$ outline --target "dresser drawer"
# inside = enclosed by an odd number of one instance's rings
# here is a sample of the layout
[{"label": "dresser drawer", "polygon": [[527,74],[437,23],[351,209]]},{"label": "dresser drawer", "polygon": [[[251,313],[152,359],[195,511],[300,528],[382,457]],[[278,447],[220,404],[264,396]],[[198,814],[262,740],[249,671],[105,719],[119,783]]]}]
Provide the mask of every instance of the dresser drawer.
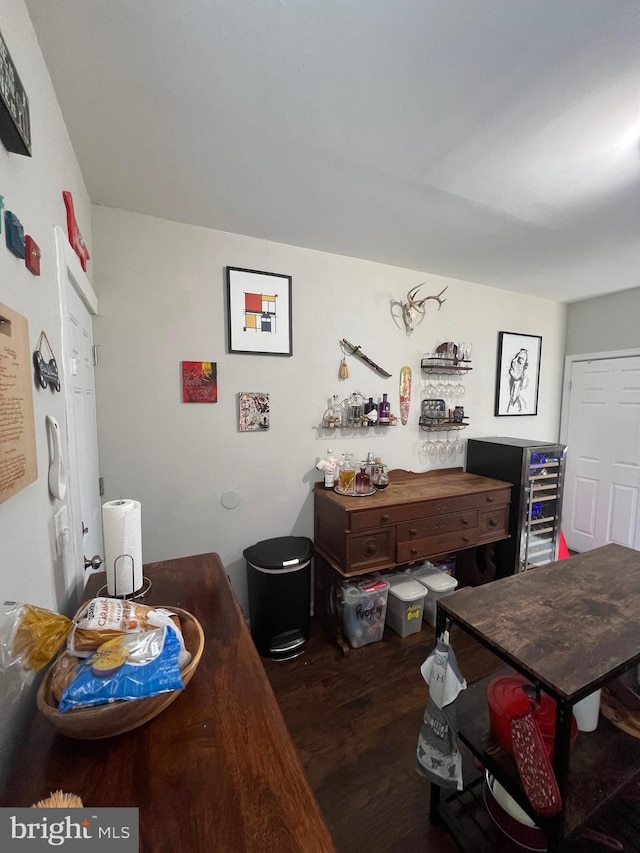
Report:
[{"label": "dresser drawer", "polygon": [[425,519],[475,509],[480,509],[510,503],[510,489],[506,488],[497,490],[443,497],[439,499],[419,501],[392,506],[390,505],[351,513],[348,522],[351,530],[363,530],[407,522],[412,520]]},{"label": "dresser drawer", "polygon": [[397,547],[397,562],[403,563],[451,552],[476,545],[479,540],[479,529],[476,527],[470,530],[462,530],[412,541],[399,543]]},{"label": "dresser drawer", "polygon": [[387,507],[389,506],[351,513],[348,519],[350,530],[355,531],[382,528],[392,526],[399,520],[398,515],[399,509],[396,507]]},{"label": "dresser drawer", "polygon": [[501,539],[508,535],[509,519],[509,506],[505,506],[480,511],[478,519],[479,541],[481,542],[490,541],[496,539]]},{"label": "dresser drawer", "polygon": [[405,542],[416,541],[424,538],[462,530],[470,530],[478,526],[478,511],[476,509],[420,519],[410,522],[401,523],[397,527],[397,540],[399,544]]},{"label": "dresser drawer", "polygon": [[346,534],[346,548],[345,573],[373,570],[393,566],[395,562],[395,526],[387,529],[372,531],[367,534]]}]

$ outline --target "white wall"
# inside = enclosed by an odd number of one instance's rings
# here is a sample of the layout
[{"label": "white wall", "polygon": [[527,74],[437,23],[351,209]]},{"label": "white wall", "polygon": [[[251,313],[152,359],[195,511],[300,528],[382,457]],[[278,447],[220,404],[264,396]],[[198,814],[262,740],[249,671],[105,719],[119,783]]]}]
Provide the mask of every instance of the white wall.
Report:
[{"label": "white wall", "polygon": [[[31,158],[9,153],[0,144],[0,191],[6,208],[14,212],[42,250],[41,277],[36,277],[6,248],[4,222],[0,239],[0,302],[28,318],[30,350],[34,351],[41,330],[45,331],[58,361],[61,356],[61,332],[54,236],[54,225],[60,225],[66,231],[66,213],[62,196],[63,189],[72,191],[79,226],[91,251],[90,206],[88,197],[38,44],[22,0],[2,3],[0,29],[29,98],[33,154]],[[62,430],[66,432],[63,394],[41,389],[34,382],[33,392],[38,474],[37,480],[0,505],[0,601],[13,600],[55,609],[65,609],[68,594],[61,560],[56,560],[51,538],[53,513],[62,505],[50,498],[47,485],[48,453],[44,418],[49,413],[58,419]],[[8,762],[23,725],[27,723],[33,708],[33,699],[26,690],[15,702],[12,678],[0,679],[0,786],[4,780]]]},{"label": "white wall", "polygon": [[599,352],[611,352],[638,348],[640,344],[640,331],[638,319],[640,315],[640,287],[610,295],[572,303],[568,305],[566,355],[574,355]]},{"label": "white wall", "polygon": [[[427,470],[418,448],[428,435],[417,427],[421,356],[438,343],[449,339],[473,341],[473,371],[467,375],[464,405],[471,422],[464,436],[509,435],[555,441],[558,434],[565,327],[565,305],[418,272],[175,223],[98,206],[93,209],[95,284],[100,310],[94,329],[101,356],[96,374],[101,463],[107,500],[121,496],[142,501],[144,562],[209,551],[219,552],[246,612],[244,548],[261,539],[285,535],[313,536],[312,484],[322,477],[313,465],[330,445],[336,454],[349,449],[360,459],[370,448],[392,467]],[[293,358],[226,353],[225,334],[225,266],[237,266],[293,276]],[[497,340],[499,330],[543,335],[539,414],[535,417],[493,417]],[[335,392],[343,398],[354,389],[378,398],[385,390],[398,414],[399,370],[405,363],[414,369],[414,395],[409,424],[380,433],[344,437],[318,429],[328,400]],[[210,360],[218,363],[218,404],[182,404],[178,369],[182,360]],[[427,302],[427,317],[410,338],[392,321],[389,303],[423,281],[425,294],[435,294],[448,284],[443,307]],[[271,403],[271,429],[264,434],[237,432],[237,392],[269,391]],[[348,358],[350,379],[338,381],[341,337],[355,343],[394,376],[383,380],[354,358]],[[221,506],[221,493],[238,490],[241,504],[232,511]]]}]

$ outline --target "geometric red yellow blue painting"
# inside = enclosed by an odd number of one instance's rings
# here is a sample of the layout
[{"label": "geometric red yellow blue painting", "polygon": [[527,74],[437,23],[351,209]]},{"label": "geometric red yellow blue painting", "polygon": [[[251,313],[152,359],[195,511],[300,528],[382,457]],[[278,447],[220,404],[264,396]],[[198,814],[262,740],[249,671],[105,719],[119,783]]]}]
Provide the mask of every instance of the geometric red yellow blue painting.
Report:
[{"label": "geometric red yellow blue painting", "polygon": [[252,293],[245,293],[245,307],[244,330],[252,330],[268,333],[274,332],[277,317],[276,308],[277,294],[272,295]]},{"label": "geometric red yellow blue painting", "polygon": [[292,355],[291,276],[232,267],[227,267],[227,324],[229,352],[274,355]]}]

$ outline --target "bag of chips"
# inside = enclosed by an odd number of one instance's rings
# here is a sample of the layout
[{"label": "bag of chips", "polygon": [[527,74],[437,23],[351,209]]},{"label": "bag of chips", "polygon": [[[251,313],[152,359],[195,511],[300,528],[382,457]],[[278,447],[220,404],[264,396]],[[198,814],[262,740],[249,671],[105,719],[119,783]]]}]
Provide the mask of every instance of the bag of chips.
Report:
[{"label": "bag of chips", "polygon": [[184,688],[180,673],[179,660],[181,649],[181,639],[174,624],[159,628],[111,637],[103,643],[88,657],[78,661],[75,678],[62,692],[59,703],[59,711],[64,712],[74,708],[100,705],[119,700],[134,700]]},{"label": "bag of chips", "polygon": [[73,621],[58,613],[36,606],[8,601],[3,603],[0,613],[0,666],[3,672],[13,666],[19,666],[25,671],[39,671],[56,655],[73,627]]}]

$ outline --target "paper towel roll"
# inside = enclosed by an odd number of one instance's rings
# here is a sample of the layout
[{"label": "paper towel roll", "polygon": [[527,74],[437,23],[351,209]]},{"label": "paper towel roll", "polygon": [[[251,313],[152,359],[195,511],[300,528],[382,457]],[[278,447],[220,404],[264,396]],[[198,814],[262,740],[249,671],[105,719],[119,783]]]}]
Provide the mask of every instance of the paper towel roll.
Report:
[{"label": "paper towel roll", "polygon": [[106,574],[108,595],[122,597],[137,592],[143,585],[142,551],[141,534],[141,502],[129,499],[104,502],[102,510]]}]

